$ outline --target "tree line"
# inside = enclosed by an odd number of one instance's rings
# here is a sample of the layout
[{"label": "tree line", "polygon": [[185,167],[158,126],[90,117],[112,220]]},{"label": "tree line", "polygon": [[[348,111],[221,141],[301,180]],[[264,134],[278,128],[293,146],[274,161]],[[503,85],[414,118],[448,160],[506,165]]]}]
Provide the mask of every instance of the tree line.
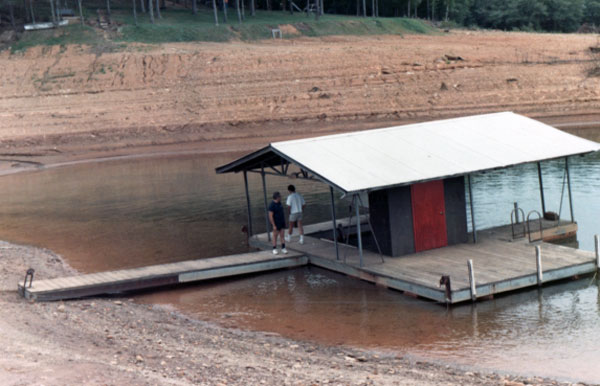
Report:
[{"label": "tree line", "polygon": [[[202,6],[211,11],[216,25],[219,21],[227,23],[228,7],[230,7],[240,23],[246,18],[246,13],[254,17],[256,9],[286,11],[291,13],[302,12],[313,15],[317,19],[325,13],[371,17],[411,17],[437,21],[453,22],[460,25],[507,30],[523,30],[569,32],[575,31],[583,24],[600,25],[600,0],[172,0],[169,4],[187,7],[192,14],[197,14]],[[161,12],[169,5],[164,0],[64,0],[1,0],[0,11],[0,24],[10,22],[14,28],[17,22],[35,22],[36,19],[57,22],[61,16],[60,10],[68,6],[78,10],[79,16],[83,19],[82,5],[97,7],[101,3],[109,20],[111,15],[111,4],[117,4],[121,7],[131,7],[136,25],[139,12],[143,13],[153,23],[162,17]]]}]

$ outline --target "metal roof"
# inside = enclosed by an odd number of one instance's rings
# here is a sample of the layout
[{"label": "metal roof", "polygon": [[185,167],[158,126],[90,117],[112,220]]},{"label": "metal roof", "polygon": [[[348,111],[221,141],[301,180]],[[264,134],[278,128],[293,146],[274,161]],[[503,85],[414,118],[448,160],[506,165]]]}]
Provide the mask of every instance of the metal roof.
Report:
[{"label": "metal roof", "polygon": [[347,193],[398,186],[521,164],[592,152],[600,150],[600,144],[564,132],[538,121],[510,112],[502,112],[386,128],[272,143],[268,146],[217,169],[217,173],[237,172],[288,163],[292,163],[313,174],[319,179]]}]

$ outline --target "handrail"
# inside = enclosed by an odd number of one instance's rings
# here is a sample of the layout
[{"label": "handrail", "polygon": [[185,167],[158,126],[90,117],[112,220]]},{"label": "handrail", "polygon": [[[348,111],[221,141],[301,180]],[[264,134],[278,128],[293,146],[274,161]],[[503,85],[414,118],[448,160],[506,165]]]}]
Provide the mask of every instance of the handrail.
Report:
[{"label": "handrail", "polygon": [[[543,238],[543,234],[542,217],[540,213],[536,210],[533,210],[528,213],[527,218],[527,229],[529,242],[535,241],[544,239]],[[539,226],[540,238],[535,240],[531,240],[530,216],[535,213],[538,217]]]},{"label": "handrail", "polygon": [[[514,240],[516,237],[515,228],[515,224],[522,224],[523,228],[523,232],[522,236],[519,236],[519,238],[524,237],[527,233],[526,225],[524,221],[520,223],[518,221],[518,216],[519,210],[521,214],[522,212],[522,219],[525,219],[525,214],[523,210],[523,209],[517,207],[511,211],[511,223],[512,239]],[[513,214],[514,216],[514,222],[513,219]]]}]

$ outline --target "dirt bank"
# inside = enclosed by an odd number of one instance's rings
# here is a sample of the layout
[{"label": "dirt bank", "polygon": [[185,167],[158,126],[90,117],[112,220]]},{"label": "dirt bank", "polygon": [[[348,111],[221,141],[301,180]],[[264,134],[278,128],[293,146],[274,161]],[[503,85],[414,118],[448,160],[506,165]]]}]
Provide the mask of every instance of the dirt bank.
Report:
[{"label": "dirt bank", "polygon": [[543,34],[457,31],[440,36],[410,35],[406,36],[336,37],[219,44],[214,43],[92,48],[78,46],[33,48],[23,53],[0,52],[0,138],[5,156],[84,154],[94,151],[130,152],[131,147],[191,143],[197,148],[213,149],[220,146],[228,149],[256,147],[273,139],[305,136],[317,133],[352,130],[491,111],[511,110],[552,122],[582,120],[596,124],[600,119],[600,79],[586,76],[592,64],[589,47],[598,44],[595,35]]},{"label": "dirt bank", "polygon": [[50,251],[0,242],[0,370],[0,382],[4,385],[60,385],[71,384],[136,385],[203,385],[252,384],[285,385],[289,384],[384,385],[410,384],[419,385],[483,385],[558,384],[549,380],[486,374],[416,361],[395,354],[366,351],[343,347],[327,347],[305,342],[292,341],[277,335],[228,329],[188,318],[165,308],[140,305],[127,298],[97,299],[48,303],[28,303],[18,296],[15,289],[25,270],[32,266],[36,268],[36,279],[74,273],[60,257]]}]

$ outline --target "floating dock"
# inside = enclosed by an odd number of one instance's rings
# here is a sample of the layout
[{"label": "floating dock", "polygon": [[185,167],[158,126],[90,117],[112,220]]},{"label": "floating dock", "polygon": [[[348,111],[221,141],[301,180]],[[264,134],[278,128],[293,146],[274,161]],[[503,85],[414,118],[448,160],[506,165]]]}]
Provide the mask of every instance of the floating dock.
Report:
[{"label": "floating dock", "polygon": [[291,253],[284,255],[273,255],[270,250],[250,253],[186,261],[129,269],[88,274],[44,280],[32,280],[31,285],[22,283],[18,287],[19,293],[27,299],[42,301],[47,301],[76,298],[151,288],[182,283],[196,282],[206,280],[301,266],[306,265],[309,260],[301,253]]},{"label": "floating dock", "polygon": [[[512,240],[510,225],[478,231],[478,242],[461,244],[426,251],[400,257],[390,257],[363,250],[363,266],[360,265],[357,247],[339,243],[339,261],[332,240],[305,236],[305,244],[298,244],[297,237],[285,245],[288,249],[305,254],[309,263],[316,266],[439,302],[452,304],[484,298],[493,295],[544,284],[555,281],[595,272],[598,266],[595,253],[541,241],[530,243],[527,238]],[[559,234],[569,235],[577,231],[577,224],[565,223],[545,228],[543,234],[554,237]],[[327,222],[305,226],[305,233],[310,234],[331,230],[331,223]],[[264,233],[251,238],[251,244],[258,247],[269,248],[268,236]],[[450,277],[448,290],[439,284],[443,276]],[[474,284],[472,289],[468,261],[472,261]],[[541,251],[539,270],[536,247]]]},{"label": "floating dock", "polygon": [[[332,240],[309,236],[331,230],[331,224],[327,222],[305,226],[305,244],[299,244],[296,237],[286,245],[291,253],[273,255],[266,233],[250,237],[250,244],[266,250],[255,252],[172,263],[44,280],[33,280],[31,284],[19,283],[18,292],[28,300],[49,301],[119,293],[165,286],[304,266],[309,264],[431,300],[449,304],[471,301],[503,293],[595,272],[598,260],[595,253],[541,241],[530,243],[527,238],[512,240],[511,226],[499,227],[478,231],[478,243],[468,243],[434,249],[400,257],[383,256],[365,249],[361,267],[357,247],[340,243],[338,257]],[[573,223],[547,225],[543,231],[545,237],[554,238],[558,235],[571,235],[577,231],[577,225]],[[337,222],[349,229],[355,228],[345,218]],[[440,285],[442,277],[449,277],[448,285]],[[539,246],[539,259],[535,248]],[[468,270],[470,260],[472,271]]]}]

